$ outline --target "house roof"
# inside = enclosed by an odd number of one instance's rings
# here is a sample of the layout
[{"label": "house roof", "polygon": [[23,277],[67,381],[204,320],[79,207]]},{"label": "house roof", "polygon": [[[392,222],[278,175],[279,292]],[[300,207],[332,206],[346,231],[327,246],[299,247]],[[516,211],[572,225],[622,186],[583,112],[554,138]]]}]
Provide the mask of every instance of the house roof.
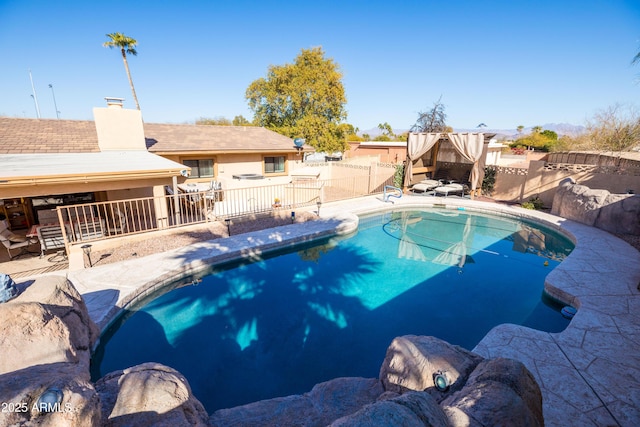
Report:
[{"label": "house roof", "polygon": [[[145,123],[144,127],[148,151],[160,154],[166,153],[193,152],[223,153],[234,152],[297,152],[292,139],[262,127],[248,126],[179,125],[171,124],[159,124]],[[305,152],[312,149],[308,146],[304,146]]]},{"label": "house roof", "polygon": [[[297,152],[292,139],[261,127],[245,126],[221,126],[178,124],[162,124],[144,123],[144,131],[147,148],[155,154],[195,152],[221,153],[232,152]],[[90,121],[43,119],[31,119],[0,117],[0,154],[41,153],[79,153],[100,152],[95,123]],[[303,151],[310,151],[311,147],[305,146]]]},{"label": "house roof", "polygon": [[59,120],[47,119],[29,119],[0,117],[0,154],[41,153],[78,153],[99,152],[97,133],[94,121]]}]

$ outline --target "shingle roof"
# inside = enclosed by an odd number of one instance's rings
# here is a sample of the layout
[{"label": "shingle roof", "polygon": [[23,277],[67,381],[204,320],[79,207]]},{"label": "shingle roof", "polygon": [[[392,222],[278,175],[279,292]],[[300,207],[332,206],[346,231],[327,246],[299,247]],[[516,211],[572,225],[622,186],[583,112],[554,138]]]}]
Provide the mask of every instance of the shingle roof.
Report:
[{"label": "shingle roof", "polygon": [[0,154],[39,153],[61,153],[72,152],[76,153],[99,152],[98,142],[95,124],[91,121],[40,119],[28,119],[0,117]]},{"label": "shingle roof", "polygon": [[[144,123],[144,130],[148,151],[155,153],[169,153],[201,151],[212,152],[276,152],[296,152],[292,139],[261,127],[243,126],[223,126]],[[94,121],[59,120],[51,119],[29,119],[0,117],[0,154],[57,153],[76,153],[99,152],[98,139]]]},{"label": "shingle roof", "polygon": [[263,152],[267,151],[296,152],[292,139],[261,127],[245,126],[180,125],[170,124],[158,124],[144,123],[147,146],[149,151],[157,153],[201,151],[211,152],[254,151]]}]

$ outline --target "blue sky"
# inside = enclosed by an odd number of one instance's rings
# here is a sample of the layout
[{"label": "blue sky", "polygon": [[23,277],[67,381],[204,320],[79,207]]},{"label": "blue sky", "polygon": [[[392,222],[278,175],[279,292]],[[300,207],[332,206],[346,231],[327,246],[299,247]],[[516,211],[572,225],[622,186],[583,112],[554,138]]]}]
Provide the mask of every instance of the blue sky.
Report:
[{"label": "blue sky", "polygon": [[145,122],[190,123],[201,117],[253,117],[245,99],[245,90],[253,80],[265,76],[268,66],[292,62],[302,49],[319,46],[340,65],[347,97],[348,122],[364,131],[386,121],[397,129],[410,128],[421,111],[429,110],[441,95],[451,127],[472,128],[483,122],[490,128],[511,128],[564,122],[580,125],[599,111],[617,103],[635,106],[640,98],[640,65],[632,66],[631,61],[640,48],[640,2],[620,0],[540,1],[319,1],[130,1],[124,2],[0,0],[0,115],[15,117],[37,117],[29,75],[30,68],[42,118],[55,118],[54,94],[61,119],[92,119],[92,108],[105,106],[104,96],[125,98],[125,108],[135,108],[119,52],[102,46],[108,32],[122,32],[138,41],[138,55],[128,60]]}]

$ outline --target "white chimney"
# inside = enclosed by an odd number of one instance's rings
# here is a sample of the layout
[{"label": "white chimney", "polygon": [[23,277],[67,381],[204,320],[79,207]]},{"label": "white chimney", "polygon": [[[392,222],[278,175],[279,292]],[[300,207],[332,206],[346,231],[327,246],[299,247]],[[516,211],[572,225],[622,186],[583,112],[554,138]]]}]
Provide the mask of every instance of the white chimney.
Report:
[{"label": "white chimney", "polygon": [[146,150],[146,146],[141,111],[128,109],[123,109],[123,98],[106,97],[107,108],[94,108],[93,110],[98,140],[100,151],[142,150]]},{"label": "white chimney", "polygon": [[105,98],[108,108],[118,108],[122,109],[123,108],[123,104],[124,98],[106,97]]}]

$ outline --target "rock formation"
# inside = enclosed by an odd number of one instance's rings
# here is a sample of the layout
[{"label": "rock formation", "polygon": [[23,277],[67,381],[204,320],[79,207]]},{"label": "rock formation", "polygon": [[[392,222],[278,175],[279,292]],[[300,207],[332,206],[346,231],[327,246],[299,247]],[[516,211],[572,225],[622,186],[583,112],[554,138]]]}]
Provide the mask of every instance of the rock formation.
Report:
[{"label": "rock formation", "polygon": [[[91,348],[98,336],[98,330],[89,317],[85,304],[76,290],[64,277],[49,276],[30,282],[18,297],[0,305],[0,347],[2,354],[0,361],[0,401],[5,404],[5,410],[0,413],[0,425],[39,425],[56,426],[97,425],[100,420],[99,399],[90,381],[89,368]],[[48,390],[59,392],[62,400],[44,408],[38,405],[39,398]]]},{"label": "rock formation", "polygon": [[219,410],[212,414],[210,421],[210,426],[227,426],[232,425],[237,427],[264,426],[324,426],[341,417],[354,413],[364,406],[373,403],[384,391],[381,382],[376,379],[354,378],[339,378],[330,381],[318,384],[309,392],[304,394],[264,400],[233,408]]},{"label": "rock formation", "polygon": [[203,406],[192,394],[191,389],[187,381],[180,373],[173,369],[160,364],[152,363],[147,363],[108,374],[96,383],[96,388],[100,397],[104,424],[110,426],[207,426],[208,416]]},{"label": "rock formation", "polygon": [[[302,426],[309,427],[330,425],[334,427],[357,426],[386,427],[399,426],[463,426],[514,425],[543,426],[544,422],[542,415],[542,395],[534,378],[522,363],[507,359],[487,360],[469,351],[433,337],[419,336],[406,336],[395,338],[389,347],[380,371],[380,379],[342,378],[317,385],[310,393],[256,402],[234,408],[216,411],[210,418],[210,426]],[[436,387],[435,380],[437,375],[444,375],[447,385],[442,391]]]},{"label": "rock formation", "polygon": [[588,225],[596,227],[615,234],[623,234],[640,235],[640,195],[630,194],[611,194],[608,190],[592,189],[583,185],[577,185],[572,179],[565,179],[560,184],[554,196],[551,214],[556,215]]},{"label": "rock formation", "polygon": [[438,399],[442,399],[442,393],[435,391],[434,379],[436,374],[440,373],[445,376],[449,384],[450,392],[462,388],[468,376],[483,358],[461,347],[447,344],[441,340],[430,336],[415,336],[411,335],[395,338],[388,348],[380,372],[380,378],[386,390],[401,393],[408,391],[426,391],[433,394]]}]

